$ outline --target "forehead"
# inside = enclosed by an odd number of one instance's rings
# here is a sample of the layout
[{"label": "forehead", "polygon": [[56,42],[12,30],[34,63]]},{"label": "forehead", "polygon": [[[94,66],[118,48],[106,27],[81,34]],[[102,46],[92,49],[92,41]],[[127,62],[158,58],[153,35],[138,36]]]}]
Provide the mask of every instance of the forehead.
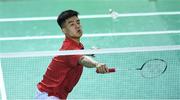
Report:
[{"label": "forehead", "polygon": [[75,16],[71,17],[67,19],[66,19],[65,23],[67,24],[73,22],[79,21],[79,18]]}]

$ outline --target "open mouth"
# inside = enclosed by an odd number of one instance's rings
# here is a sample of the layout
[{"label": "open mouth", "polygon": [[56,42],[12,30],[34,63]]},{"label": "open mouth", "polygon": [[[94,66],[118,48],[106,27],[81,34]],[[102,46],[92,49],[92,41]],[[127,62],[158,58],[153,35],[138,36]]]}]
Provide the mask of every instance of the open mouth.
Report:
[{"label": "open mouth", "polygon": [[80,30],[76,31],[79,33],[82,33],[82,31]]}]

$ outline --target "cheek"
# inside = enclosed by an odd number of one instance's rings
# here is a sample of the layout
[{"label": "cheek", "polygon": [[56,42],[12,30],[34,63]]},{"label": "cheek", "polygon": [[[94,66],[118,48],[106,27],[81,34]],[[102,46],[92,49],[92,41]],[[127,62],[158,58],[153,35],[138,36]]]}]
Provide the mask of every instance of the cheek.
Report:
[{"label": "cheek", "polygon": [[75,33],[76,33],[74,29],[69,29],[67,32],[68,35],[71,36],[75,35]]},{"label": "cheek", "polygon": [[77,31],[73,28],[72,28],[68,31],[72,34],[75,34],[76,32]]}]

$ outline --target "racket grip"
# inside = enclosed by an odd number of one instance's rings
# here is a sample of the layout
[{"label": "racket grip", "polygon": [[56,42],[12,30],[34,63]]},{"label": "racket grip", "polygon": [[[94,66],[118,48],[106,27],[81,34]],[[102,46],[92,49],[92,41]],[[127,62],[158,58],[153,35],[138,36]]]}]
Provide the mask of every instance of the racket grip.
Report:
[{"label": "racket grip", "polygon": [[[116,69],[114,68],[110,68],[108,69],[109,73],[116,72]],[[100,73],[97,69],[96,72],[96,73]]]},{"label": "racket grip", "polygon": [[115,68],[111,68],[110,67],[109,72],[116,72],[116,69]]}]

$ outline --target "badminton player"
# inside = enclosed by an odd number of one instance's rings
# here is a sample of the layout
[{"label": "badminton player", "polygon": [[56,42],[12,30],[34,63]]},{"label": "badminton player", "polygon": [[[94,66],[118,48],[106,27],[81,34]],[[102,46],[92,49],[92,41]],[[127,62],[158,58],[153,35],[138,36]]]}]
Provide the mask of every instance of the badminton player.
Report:
[{"label": "badminton player", "polygon": [[[96,71],[97,69],[99,73],[108,73],[108,67],[104,64],[98,62],[87,56],[83,55],[72,55],[68,56],[55,56],[50,63],[42,79],[37,85],[37,87],[36,100],[57,100],[66,99],[74,87],[78,82],[81,76],[83,70],[83,66],[90,68],[96,68]],[[83,33],[81,27],[80,21],[78,17],[78,12],[73,10],[65,10],[67,11],[63,11],[59,16],[58,15],[57,22],[65,36],[65,39],[60,49],[61,50],[80,50],[84,49],[83,45],[80,41],[80,39]]]}]

